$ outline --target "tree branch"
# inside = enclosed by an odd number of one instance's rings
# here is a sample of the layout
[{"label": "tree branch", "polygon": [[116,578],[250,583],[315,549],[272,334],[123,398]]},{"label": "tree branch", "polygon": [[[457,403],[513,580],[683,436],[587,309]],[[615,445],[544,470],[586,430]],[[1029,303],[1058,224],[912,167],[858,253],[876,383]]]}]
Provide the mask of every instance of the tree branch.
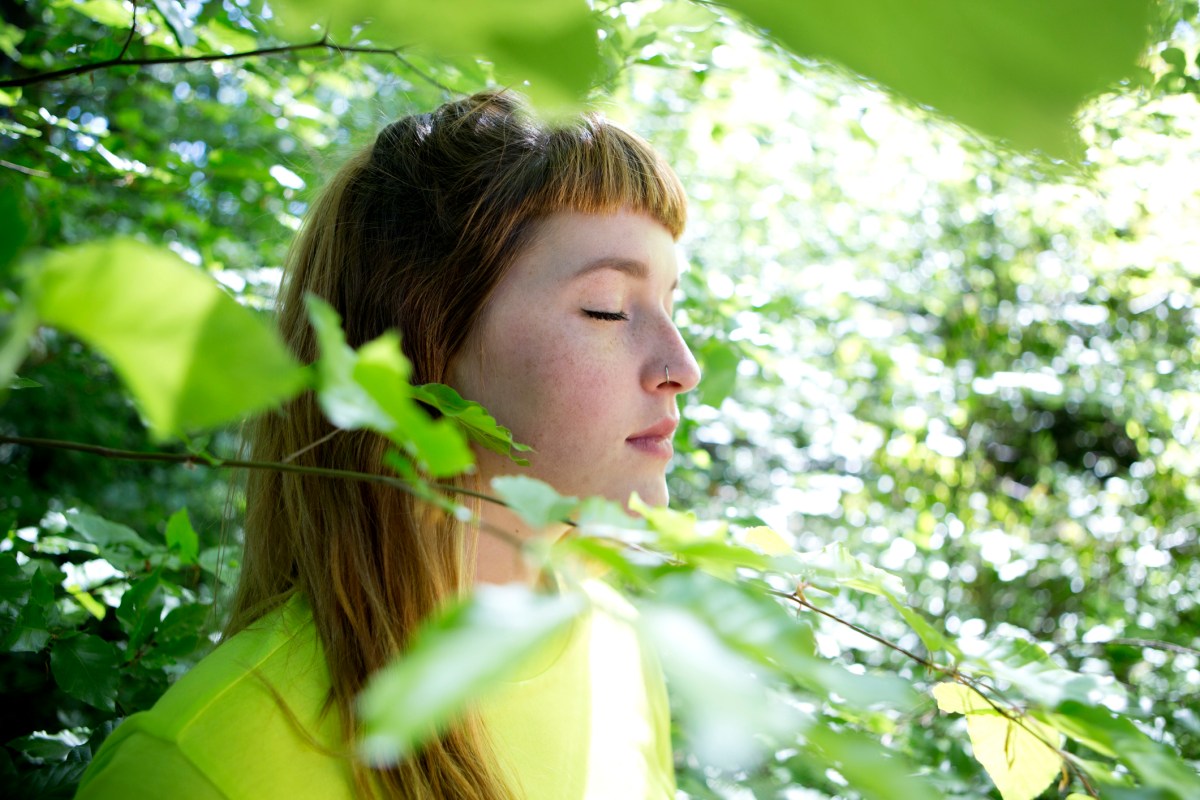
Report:
[{"label": "tree branch", "polygon": [[[248,58],[318,49],[323,49],[338,53],[358,53],[391,55],[399,58],[401,50],[397,48],[384,48],[337,45],[329,41],[327,35],[323,35],[320,40],[299,44],[270,47],[225,54],[219,53],[190,56],[170,56],[134,59],[124,59],[125,49],[115,58],[0,81],[0,88],[22,87],[116,67],[131,66],[137,67],[168,64],[204,63]],[[430,77],[414,69],[417,74],[445,91],[451,91]]]}]

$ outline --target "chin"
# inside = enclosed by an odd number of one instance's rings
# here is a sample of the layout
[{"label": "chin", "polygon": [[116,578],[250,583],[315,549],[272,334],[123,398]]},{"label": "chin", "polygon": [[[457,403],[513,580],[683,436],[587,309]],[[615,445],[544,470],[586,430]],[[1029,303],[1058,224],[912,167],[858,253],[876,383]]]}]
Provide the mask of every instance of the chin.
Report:
[{"label": "chin", "polygon": [[668,505],[669,495],[664,477],[659,479],[633,486],[618,492],[619,497],[612,498],[624,503],[627,508],[630,497],[635,491],[645,504],[655,507]]}]

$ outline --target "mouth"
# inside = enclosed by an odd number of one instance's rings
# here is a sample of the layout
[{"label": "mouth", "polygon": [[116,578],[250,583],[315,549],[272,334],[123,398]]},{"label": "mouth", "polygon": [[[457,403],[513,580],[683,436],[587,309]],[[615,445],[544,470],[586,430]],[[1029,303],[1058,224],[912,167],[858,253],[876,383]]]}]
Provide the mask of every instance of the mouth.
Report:
[{"label": "mouth", "polygon": [[679,420],[672,418],[666,418],[648,428],[631,435],[626,440],[627,444],[640,452],[651,456],[668,459],[673,455],[673,436]]}]

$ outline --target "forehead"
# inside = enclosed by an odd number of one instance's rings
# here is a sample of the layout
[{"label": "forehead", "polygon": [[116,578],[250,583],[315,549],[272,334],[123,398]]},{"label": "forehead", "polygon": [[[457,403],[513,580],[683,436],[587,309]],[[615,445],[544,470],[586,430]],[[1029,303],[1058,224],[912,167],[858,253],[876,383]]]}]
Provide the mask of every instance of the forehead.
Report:
[{"label": "forehead", "polygon": [[548,216],[539,222],[531,242],[515,260],[506,280],[538,284],[560,284],[565,281],[585,280],[592,276],[619,274],[633,279],[673,285],[676,281],[678,268],[674,239],[668,230],[654,218],[640,212],[626,211],[604,214],[563,211]]}]

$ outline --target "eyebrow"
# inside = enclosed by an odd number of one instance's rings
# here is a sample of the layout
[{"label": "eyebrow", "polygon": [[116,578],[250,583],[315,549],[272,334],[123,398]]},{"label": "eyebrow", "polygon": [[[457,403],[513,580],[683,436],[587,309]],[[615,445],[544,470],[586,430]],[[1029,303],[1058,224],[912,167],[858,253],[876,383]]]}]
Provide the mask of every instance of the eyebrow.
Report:
[{"label": "eyebrow", "polygon": [[[615,257],[602,257],[589,262],[582,267],[572,276],[572,280],[577,279],[600,270],[609,269],[624,273],[635,279],[644,280],[648,278],[650,270],[647,264],[640,260]],[[677,278],[671,288],[673,292],[678,286]]]}]

